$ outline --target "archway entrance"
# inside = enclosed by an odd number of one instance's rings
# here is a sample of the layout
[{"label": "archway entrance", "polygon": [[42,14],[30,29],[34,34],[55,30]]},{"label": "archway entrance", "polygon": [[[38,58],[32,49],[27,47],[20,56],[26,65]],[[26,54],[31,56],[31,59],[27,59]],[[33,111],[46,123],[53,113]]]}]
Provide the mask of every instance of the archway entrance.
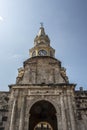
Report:
[{"label": "archway entrance", "polygon": [[54,107],[50,102],[43,100],[37,102],[31,107],[30,111],[29,126],[29,130],[57,130],[57,124],[56,111]]}]

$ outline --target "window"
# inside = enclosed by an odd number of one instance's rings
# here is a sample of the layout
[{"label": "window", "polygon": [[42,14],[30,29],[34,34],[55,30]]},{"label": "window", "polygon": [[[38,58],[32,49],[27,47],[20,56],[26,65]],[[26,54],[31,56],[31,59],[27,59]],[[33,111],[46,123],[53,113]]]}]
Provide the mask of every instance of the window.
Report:
[{"label": "window", "polygon": [[2,116],[2,121],[7,121],[7,117],[5,115],[3,118]]}]

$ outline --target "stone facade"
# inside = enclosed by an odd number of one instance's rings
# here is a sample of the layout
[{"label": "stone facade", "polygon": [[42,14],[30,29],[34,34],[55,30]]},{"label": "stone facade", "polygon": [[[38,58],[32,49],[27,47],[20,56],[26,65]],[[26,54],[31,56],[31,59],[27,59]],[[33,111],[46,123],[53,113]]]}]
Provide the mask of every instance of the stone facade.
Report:
[{"label": "stone facade", "polygon": [[0,92],[0,130],[43,130],[41,129],[48,130],[87,130],[87,91],[82,90],[82,87],[79,91],[75,90],[75,84],[73,84],[69,83],[68,77],[67,77],[65,68],[61,66],[61,62],[55,58],[55,51],[50,45],[50,41],[48,36],[46,35],[43,27],[41,27],[38,34],[35,39],[34,42],[34,48],[30,49],[30,58],[25,61],[23,65],[23,68],[19,68],[18,71],[18,75],[16,79],[16,84],[9,85],[10,90],[8,91],[10,92]]},{"label": "stone facade", "polygon": [[68,83],[68,79],[66,75],[65,69],[62,67],[61,66],[60,60],[59,62],[58,60],[51,57],[45,56],[46,57],[40,56],[36,56],[38,57],[33,57],[29,59],[24,62],[24,67],[20,69],[17,79],[17,84],[43,84],[41,83],[50,84],[64,83]]}]

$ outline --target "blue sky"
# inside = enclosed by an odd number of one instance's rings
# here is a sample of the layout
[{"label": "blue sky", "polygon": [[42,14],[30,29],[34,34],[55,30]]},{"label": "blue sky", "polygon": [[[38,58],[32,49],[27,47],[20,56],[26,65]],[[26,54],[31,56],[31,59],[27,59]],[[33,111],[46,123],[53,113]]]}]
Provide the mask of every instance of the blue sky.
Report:
[{"label": "blue sky", "polygon": [[51,42],[51,46],[55,49],[56,49],[56,58],[60,60],[62,62],[62,66],[66,68],[70,83],[76,83],[77,85],[77,89],[81,86],[83,86],[85,90],[86,88],[87,90],[87,0],[0,0],[0,90],[4,91],[4,90],[8,91],[8,85],[10,84],[14,84],[16,80],[17,74],[17,69],[23,66],[23,61],[29,58],[29,49],[33,46],[33,42],[35,37],[38,32],[40,26],[40,22],[43,22],[46,34],[50,37]]}]

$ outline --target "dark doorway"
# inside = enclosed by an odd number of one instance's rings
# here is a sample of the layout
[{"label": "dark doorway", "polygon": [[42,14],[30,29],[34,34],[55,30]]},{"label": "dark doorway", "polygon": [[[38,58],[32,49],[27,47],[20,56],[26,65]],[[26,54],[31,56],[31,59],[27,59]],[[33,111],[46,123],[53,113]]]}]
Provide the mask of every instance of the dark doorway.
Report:
[{"label": "dark doorway", "polygon": [[56,111],[54,107],[50,102],[43,100],[37,102],[31,107],[30,111],[29,126],[29,130],[57,130],[57,124]]}]

